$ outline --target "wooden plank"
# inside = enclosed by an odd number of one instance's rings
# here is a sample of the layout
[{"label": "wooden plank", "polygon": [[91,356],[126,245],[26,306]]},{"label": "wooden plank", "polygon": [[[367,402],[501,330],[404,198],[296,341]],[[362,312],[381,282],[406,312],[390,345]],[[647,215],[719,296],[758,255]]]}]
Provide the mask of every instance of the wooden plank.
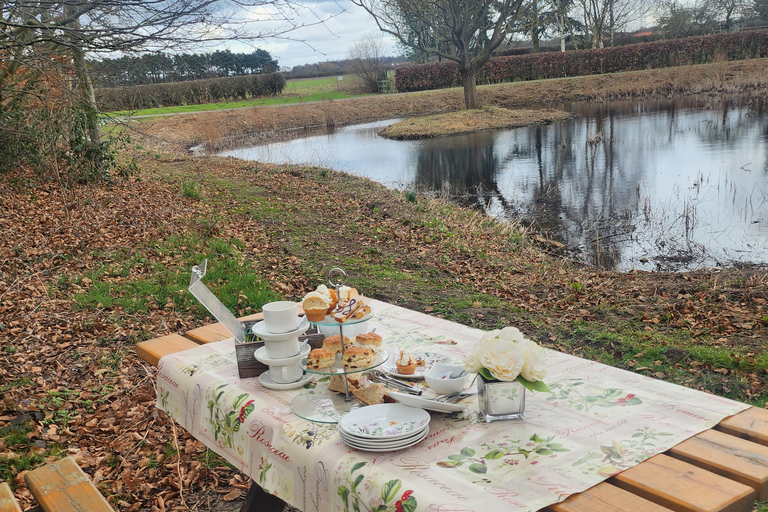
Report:
[{"label": "wooden plank", "polygon": [[726,433],[746,439],[763,445],[768,446],[768,410],[752,407],[740,413],[725,419],[721,422],[715,428]]},{"label": "wooden plank", "polygon": [[545,511],[550,512],[671,512],[668,508],[663,507],[611,484],[603,482],[581,493],[570,496],[564,502],[547,507]]},{"label": "wooden plank", "polygon": [[88,477],[70,456],[29,472],[23,476],[30,491],[42,509],[47,512],[112,512],[112,508],[96,488]]},{"label": "wooden plank", "polygon": [[758,501],[768,500],[768,447],[747,440],[714,430],[708,430],[677,445],[668,452],[671,456],[752,487],[756,492]]},{"label": "wooden plank", "polygon": [[663,454],[659,454],[613,477],[611,483],[660,505],[679,512],[749,512],[753,510],[755,499],[755,491],[750,487]]},{"label": "wooden plank", "polygon": [[5,481],[0,484],[0,512],[21,512],[21,508],[15,498],[14,495],[9,486]]},{"label": "wooden plank", "polygon": [[[184,335],[197,343],[204,344],[216,342],[234,337],[231,334],[222,323],[218,322],[187,331]],[[258,321],[263,320],[263,312],[250,315],[239,318],[240,321]]]},{"label": "wooden plank", "polygon": [[138,343],[135,347],[137,354],[144,360],[153,366],[157,366],[159,359],[166,355],[197,347],[199,345],[193,341],[175,334],[165,336]]}]

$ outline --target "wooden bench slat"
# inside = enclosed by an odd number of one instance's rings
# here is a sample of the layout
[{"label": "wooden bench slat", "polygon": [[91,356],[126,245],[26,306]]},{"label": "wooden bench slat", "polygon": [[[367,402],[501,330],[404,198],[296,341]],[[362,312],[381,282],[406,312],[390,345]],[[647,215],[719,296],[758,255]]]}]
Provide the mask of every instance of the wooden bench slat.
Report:
[{"label": "wooden bench slat", "polygon": [[9,486],[5,481],[0,484],[0,512],[21,512],[21,509],[14,495]]},{"label": "wooden bench slat", "polygon": [[726,433],[749,440],[753,442],[768,446],[768,410],[751,407],[751,408],[721,421],[715,428]]},{"label": "wooden bench slat", "polygon": [[597,485],[581,493],[573,495],[561,503],[547,507],[545,511],[560,512],[670,512],[670,509],[661,506],[625,490],[605,482]]},{"label": "wooden bench slat", "polygon": [[749,486],[755,490],[759,501],[768,500],[768,447],[715,430],[708,430],[677,445],[669,451],[672,456]]},{"label": "wooden bench slat", "polygon": [[88,477],[71,457],[67,457],[58,461],[36,469],[25,474],[24,478],[27,486],[41,508],[47,512],[114,512],[110,506]]},{"label": "wooden bench slat", "polygon": [[139,356],[153,366],[157,366],[159,359],[166,355],[197,347],[198,344],[184,337],[174,334],[156,338],[136,344],[135,348]]},{"label": "wooden bench slat", "polygon": [[755,492],[752,488],[667,455],[659,454],[613,477],[611,483],[660,505],[681,512],[750,512],[754,506]]},{"label": "wooden bench slat", "polygon": [[[198,328],[190,330],[185,333],[185,336],[200,344],[206,344],[221,341],[233,337],[231,334],[222,323],[218,322]],[[244,321],[263,320],[263,312],[254,314],[239,318],[240,321]],[[299,312],[303,313],[303,309]]]}]

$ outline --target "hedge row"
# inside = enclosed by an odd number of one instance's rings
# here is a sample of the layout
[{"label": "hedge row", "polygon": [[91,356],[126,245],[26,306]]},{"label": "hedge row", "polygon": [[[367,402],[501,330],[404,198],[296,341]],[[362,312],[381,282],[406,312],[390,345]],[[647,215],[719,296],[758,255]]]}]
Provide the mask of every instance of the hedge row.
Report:
[{"label": "hedge row", "polygon": [[[495,83],[509,81],[577,76],[695,64],[710,63],[719,58],[738,60],[749,58],[759,58],[768,56],[768,31],[751,31],[642,43],[610,48],[536,54],[493,58],[480,69],[477,79],[478,83]],[[395,87],[400,92],[407,92],[461,86],[457,62],[447,62],[400,67],[395,70]]]},{"label": "hedge row", "polygon": [[280,94],[286,85],[285,78],[279,73],[270,73],[181,82],[100,89],[97,93],[97,103],[102,111],[133,110],[151,108],[234,101]]}]

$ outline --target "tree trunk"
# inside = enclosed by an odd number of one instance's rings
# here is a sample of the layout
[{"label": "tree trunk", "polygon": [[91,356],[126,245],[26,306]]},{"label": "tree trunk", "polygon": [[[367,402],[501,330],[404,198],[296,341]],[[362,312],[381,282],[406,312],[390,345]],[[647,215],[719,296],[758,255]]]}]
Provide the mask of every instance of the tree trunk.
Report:
[{"label": "tree trunk", "polygon": [[565,36],[564,29],[563,14],[559,14],[555,17],[557,17],[559,37],[560,37],[560,52],[566,52]]},{"label": "tree trunk", "polygon": [[465,105],[466,109],[474,109],[478,108],[477,90],[476,81],[476,70],[471,67],[469,69],[461,70],[460,68],[460,74],[464,91]]},{"label": "tree trunk", "polygon": [[102,141],[102,135],[98,120],[98,108],[96,103],[95,94],[92,81],[88,73],[83,52],[78,48],[73,49],[73,62],[83,97],[86,114],[88,131],[90,140],[93,145],[99,145]]}]

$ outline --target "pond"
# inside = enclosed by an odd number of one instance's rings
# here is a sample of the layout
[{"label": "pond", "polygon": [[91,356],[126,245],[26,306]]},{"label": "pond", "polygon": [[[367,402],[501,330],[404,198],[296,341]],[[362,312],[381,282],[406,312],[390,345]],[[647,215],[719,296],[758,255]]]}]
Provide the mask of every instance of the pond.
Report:
[{"label": "pond", "polygon": [[768,262],[768,114],[763,108],[722,101],[713,106],[696,99],[666,101],[560,105],[578,116],[557,124],[414,141],[391,141],[376,134],[393,120],[346,127],[289,141],[232,150],[220,153],[245,159],[278,163],[303,163],[337,169],[373,179],[395,189],[446,194],[460,204],[483,210],[500,220],[534,225],[562,242],[579,259],[602,269],[689,270],[702,267]]}]

